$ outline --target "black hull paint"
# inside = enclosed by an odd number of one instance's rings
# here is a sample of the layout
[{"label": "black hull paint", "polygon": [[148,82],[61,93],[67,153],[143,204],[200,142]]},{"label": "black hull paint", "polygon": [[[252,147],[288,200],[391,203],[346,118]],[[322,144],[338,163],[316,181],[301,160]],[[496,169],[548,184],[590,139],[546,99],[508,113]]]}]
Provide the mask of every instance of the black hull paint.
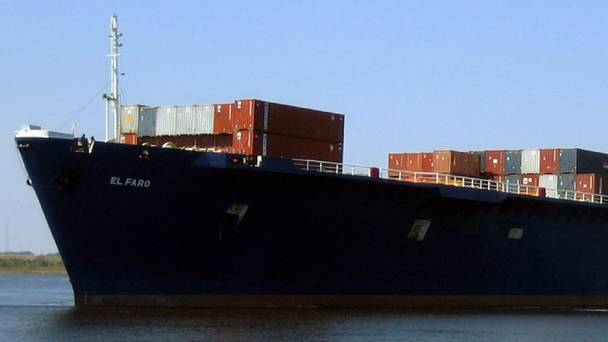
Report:
[{"label": "black hull paint", "polygon": [[[78,306],[101,305],[170,306],[398,306],[410,307],[467,306],[606,306],[608,302],[608,208],[591,204],[520,196],[482,190],[299,171],[280,163],[259,168],[231,164],[227,155],[114,144],[96,143],[91,153],[72,153],[70,140],[19,138],[21,155],[70,277]],[[407,238],[413,223],[421,218],[432,222],[423,241]],[[523,228],[522,239],[508,239],[510,228]],[[237,212],[247,206],[241,220]]]}]

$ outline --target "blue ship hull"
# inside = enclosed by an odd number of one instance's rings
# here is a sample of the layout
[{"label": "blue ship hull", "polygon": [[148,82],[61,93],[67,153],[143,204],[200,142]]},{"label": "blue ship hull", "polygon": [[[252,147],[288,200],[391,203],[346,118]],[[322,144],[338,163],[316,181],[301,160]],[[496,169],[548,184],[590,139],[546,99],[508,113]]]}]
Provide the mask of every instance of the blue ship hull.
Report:
[{"label": "blue ship hull", "polygon": [[[460,306],[608,306],[608,208],[594,204],[521,196],[484,190],[437,185],[408,183],[358,176],[310,172],[297,169],[288,161],[267,159],[258,167],[234,163],[230,155],[96,142],[91,150],[76,148],[72,139],[16,138],[20,153],[70,278],[77,306],[377,306],[433,307]],[[430,224],[423,239],[412,226],[421,220]]]}]

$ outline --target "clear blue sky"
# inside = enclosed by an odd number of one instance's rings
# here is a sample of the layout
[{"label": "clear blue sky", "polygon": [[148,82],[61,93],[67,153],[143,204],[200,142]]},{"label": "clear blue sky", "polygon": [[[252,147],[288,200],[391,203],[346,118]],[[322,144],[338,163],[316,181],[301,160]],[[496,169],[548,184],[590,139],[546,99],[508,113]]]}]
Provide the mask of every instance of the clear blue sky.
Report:
[{"label": "clear blue sky", "polygon": [[65,123],[87,102],[91,103],[75,117],[78,132],[103,137],[103,104],[100,94],[107,81],[108,26],[111,13],[116,12],[124,35],[121,66],[126,75],[121,82],[128,103],[163,104],[214,103],[252,97],[346,113],[345,160],[351,163],[385,166],[387,152],[444,149],[563,147],[573,146],[607,151],[608,73],[608,3],[600,1],[573,2],[539,1],[360,1],[211,1],[207,2],[89,1],[0,1],[1,74],[0,158],[0,250],[4,249],[7,226],[11,250],[57,251],[32,189],[26,186],[12,139],[13,131],[25,123],[37,123],[52,129],[70,129]]}]

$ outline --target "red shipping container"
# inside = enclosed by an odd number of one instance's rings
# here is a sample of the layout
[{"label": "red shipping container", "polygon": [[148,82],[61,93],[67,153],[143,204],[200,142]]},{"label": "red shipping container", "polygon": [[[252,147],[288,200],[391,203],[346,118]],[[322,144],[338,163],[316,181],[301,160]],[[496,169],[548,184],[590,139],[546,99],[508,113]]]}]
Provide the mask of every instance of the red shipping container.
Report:
[{"label": "red shipping container", "polygon": [[214,107],[214,121],[213,134],[230,134],[234,133],[232,125],[232,114],[231,112],[232,108],[232,104],[215,104]]},{"label": "red shipping container", "polygon": [[433,153],[429,152],[430,153],[403,153],[389,154],[389,169],[400,170],[414,172],[433,172]]},{"label": "red shipping container", "polygon": [[177,147],[184,148],[188,148],[192,147],[212,149],[219,151],[223,151],[230,152],[232,145],[232,135],[226,134],[222,134],[220,135],[193,135],[171,136],[140,137],[140,143],[146,143],[157,146],[161,146],[168,142],[172,143]]},{"label": "red shipping container", "polygon": [[388,159],[388,168],[392,170],[402,170],[403,166],[402,167],[403,161],[403,153],[390,153]]},{"label": "red shipping container", "polygon": [[232,105],[231,112],[231,127],[234,132],[245,129],[316,140],[338,143],[342,143],[344,138],[344,115],[316,110],[280,104],[257,100],[250,99],[248,100],[238,100]]},{"label": "red shipping container", "polygon": [[473,177],[480,177],[480,159],[479,154],[446,150],[444,151],[433,151],[433,168],[434,172],[455,175]]},{"label": "red shipping container", "polygon": [[122,142],[125,144],[133,145],[137,145],[138,143],[138,138],[137,134],[133,133],[124,133],[122,136]]},{"label": "red shipping container", "polygon": [[239,153],[249,155],[257,155],[317,160],[341,163],[343,159],[343,155],[342,144],[301,138],[283,135],[273,134],[249,130],[241,130],[233,135],[233,153]]},{"label": "red shipping container", "polygon": [[433,172],[434,168],[434,159],[433,161],[434,154],[431,152],[422,152],[421,154],[420,152],[421,158],[421,171],[424,172]]},{"label": "red shipping container", "polygon": [[496,175],[500,175],[504,174],[505,160],[506,154],[504,150],[493,150],[489,151],[485,151],[485,168],[482,172]]},{"label": "red shipping container", "polygon": [[560,149],[541,149],[540,156],[540,174],[559,174],[559,155]]},{"label": "red shipping container", "polygon": [[520,183],[521,185],[534,186],[538,186],[539,182],[539,175],[521,175],[520,178]]},{"label": "red shipping container", "polygon": [[576,174],[576,191],[581,192],[595,194],[600,194],[604,195],[608,194],[608,175],[590,174]]}]

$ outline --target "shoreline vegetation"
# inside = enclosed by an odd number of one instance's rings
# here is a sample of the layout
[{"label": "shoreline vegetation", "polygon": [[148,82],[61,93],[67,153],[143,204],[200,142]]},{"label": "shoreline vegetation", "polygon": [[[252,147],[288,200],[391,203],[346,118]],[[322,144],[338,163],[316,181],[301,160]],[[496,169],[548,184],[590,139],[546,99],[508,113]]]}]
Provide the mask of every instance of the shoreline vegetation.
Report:
[{"label": "shoreline vegetation", "polygon": [[5,253],[0,253],[0,274],[37,274],[60,275],[65,275],[66,273],[62,259],[58,254],[40,255],[35,255],[30,252],[9,252]]}]

